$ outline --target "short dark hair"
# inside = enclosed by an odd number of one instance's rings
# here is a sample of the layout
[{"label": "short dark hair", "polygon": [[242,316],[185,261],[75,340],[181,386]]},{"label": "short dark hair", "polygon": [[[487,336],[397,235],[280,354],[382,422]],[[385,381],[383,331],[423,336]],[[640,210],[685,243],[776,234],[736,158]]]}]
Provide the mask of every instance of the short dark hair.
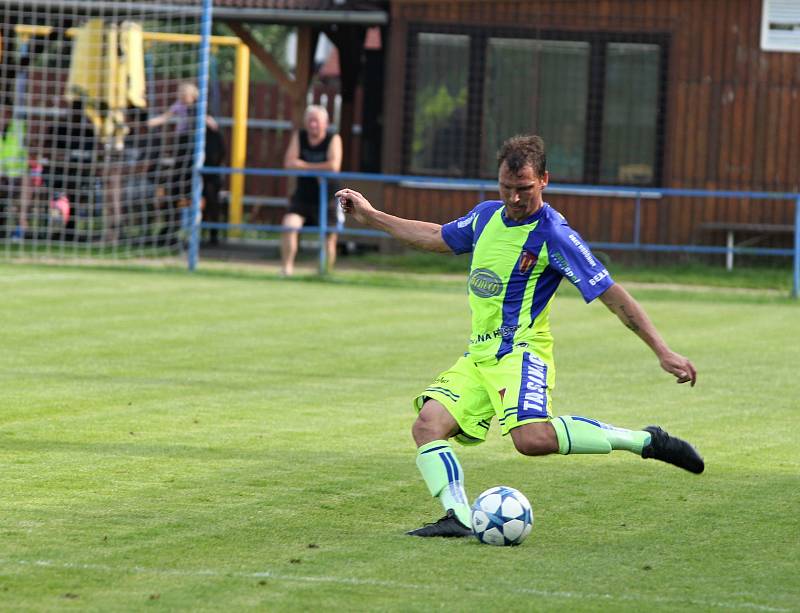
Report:
[{"label": "short dark hair", "polygon": [[506,140],[498,150],[497,156],[498,170],[504,161],[511,172],[517,173],[526,166],[531,166],[538,177],[543,177],[546,170],[546,157],[544,140],[539,135],[516,135]]}]

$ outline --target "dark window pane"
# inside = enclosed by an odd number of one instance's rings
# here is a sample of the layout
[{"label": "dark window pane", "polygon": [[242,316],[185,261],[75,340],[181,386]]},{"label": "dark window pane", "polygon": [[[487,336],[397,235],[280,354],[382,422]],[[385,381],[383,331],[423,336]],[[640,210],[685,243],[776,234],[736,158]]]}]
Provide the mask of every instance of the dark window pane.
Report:
[{"label": "dark window pane", "polygon": [[582,181],[584,174],[585,126],[588,97],[590,44],[583,42],[546,42],[542,50],[544,58],[541,80],[542,102],[540,107],[538,132],[544,139],[547,146],[548,169],[554,181]]},{"label": "dark window pane", "polygon": [[434,172],[448,174],[464,174],[464,134],[466,127],[466,113],[469,48],[469,36],[423,33],[418,38],[417,78],[414,105],[414,124],[410,172]]},{"label": "dark window pane", "polygon": [[606,48],[606,76],[603,115],[603,135],[600,180],[607,183],[651,184],[655,176],[660,50],[658,45],[609,43]]},{"label": "dark window pane", "polygon": [[547,143],[548,167],[555,181],[579,181],[583,178],[585,121],[588,90],[589,57],[590,45],[584,42],[494,38],[489,40],[487,52],[487,71],[484,97],[482,169],[484,175],[496,175],[495,153],[500,144],[507,138],[516,134],[538,133]]}]

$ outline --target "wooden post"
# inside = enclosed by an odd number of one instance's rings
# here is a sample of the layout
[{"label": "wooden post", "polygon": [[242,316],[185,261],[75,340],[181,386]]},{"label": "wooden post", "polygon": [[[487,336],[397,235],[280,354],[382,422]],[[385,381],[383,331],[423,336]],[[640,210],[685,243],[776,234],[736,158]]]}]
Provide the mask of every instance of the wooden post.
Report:
[{"label": "wooden post", "polygon": [[297,27],[297,48],[295,70],[295,86],[293,94],[293,107],[292,118],[296,128],[301,126],[306,105],[306,98],[313,71],[313,57],[319,32],[307,25],[302,25]]},{"label": "wooden post", "polygon": [[338,30],[326,34],[337,47],[339,54],[341,92],[342,101],[339,131],[343,141],[343,170],[351,170],[358,165],[352,154],[352,129],[355,118],[355,92],[361,76],[362,68],[362,54],[366,30],[363,26],[341,26]]}]

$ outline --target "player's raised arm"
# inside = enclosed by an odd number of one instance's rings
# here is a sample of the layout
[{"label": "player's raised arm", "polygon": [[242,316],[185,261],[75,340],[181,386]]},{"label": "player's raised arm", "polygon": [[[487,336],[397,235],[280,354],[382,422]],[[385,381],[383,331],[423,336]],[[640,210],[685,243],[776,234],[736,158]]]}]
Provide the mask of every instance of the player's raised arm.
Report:
[{"label": "player's raised arm", "polygon": [[651,348],[658,358],[662,368],[676,377],[678,383],[690,382],[691,386],[695,385],[697,377],[696,371],[692,363],[685,357],[676,353],[669,348],[640,304],[620,285],[616,283],[599,296],[600,300],[621,320],[623,324],[634,332]]},{"label": "player's raised arm", "polygon": [[400,218],[375,209],[363,195],[353,190],[345,188],[335,193],[345,213],[352,216],[356,221],[375,229],[384,231],[396,238],[414,247],[424,250],[442,253],[448,253],[452,251],[443,238],[441,225],[423,221]]}]

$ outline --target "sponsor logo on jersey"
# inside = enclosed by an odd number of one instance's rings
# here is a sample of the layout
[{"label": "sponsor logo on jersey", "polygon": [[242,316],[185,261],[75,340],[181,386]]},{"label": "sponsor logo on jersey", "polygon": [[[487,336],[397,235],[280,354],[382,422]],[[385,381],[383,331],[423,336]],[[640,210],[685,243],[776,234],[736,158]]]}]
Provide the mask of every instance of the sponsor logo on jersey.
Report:
[{"label": "sponsor logo on jersey", "polygon": [[575,273],[564,257],[560,252],[552,252],[549,256],[551,260],[555,262],[569,281],[576,285],[580,282],[581,279],[577,277]]},{"label": "sponsor logo on jersey", "polygon": [[499,276],[490,269],[479,268],[472,271],[469,278],[469,287],[473,294],[481,298],[488,298],[500,295],[503,289],[503,282]]},{"label": "sponsor logo on jersey", "polygon": [[577,248],[587,262],[591,267],[595,267],[597,263],[589,250],[574,234],[569,234],[568,238]]},{"label": "sponsor logo on jersey", "polygon": [[597,274],[589,280],[589,285],[594,286],[603,279],[609,276],[609,272],[605,269]]},{"label": "sponsor logo on jersey", "polygon": [[535,265],[538,259],[538,257],[533,253],[524,249],[520,257],[519,265],[519,269],[520,273],[524,275],[529,273]]},{"label": "sponsor logo on jersey", "polygon": [[469,344],[475,344],[499,338],[511,338],[521,326],[519,325],[513,325],[509,326],[502,326],[492,331],[483,333],[479,333],[469,339]]},{"label": "sponsor logo on jersey", "polygon": [[471,224],[477,214],[473,213],[467,217],[462,219],[457,222],[457,227],[460,229],[465,227]]}]

